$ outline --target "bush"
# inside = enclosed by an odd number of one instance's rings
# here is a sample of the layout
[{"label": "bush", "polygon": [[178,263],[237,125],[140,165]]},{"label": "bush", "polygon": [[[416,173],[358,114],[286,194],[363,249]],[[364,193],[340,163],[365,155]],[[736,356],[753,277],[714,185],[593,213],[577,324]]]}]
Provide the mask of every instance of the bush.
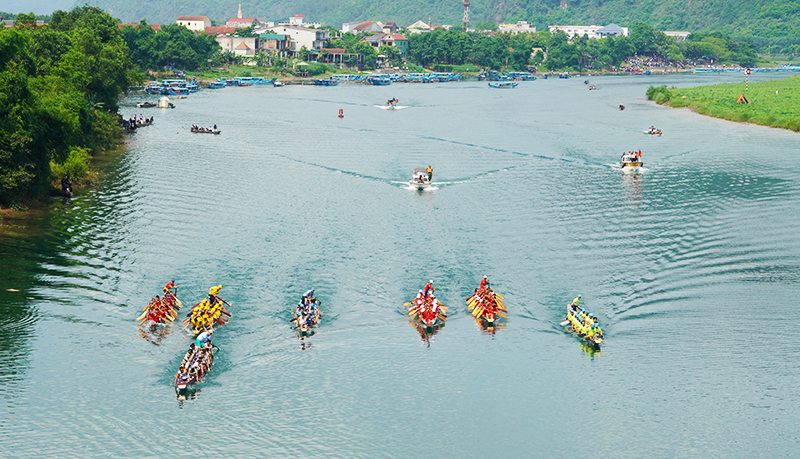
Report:
[{"label": "bush", "polygon": [[306,68],[308,71],[309,76],[316,76],[324,74],[328,71],[328,66],[323,63],[310,63]]},{"label": "bush", "polygon": [[73,181],[78,181],[86,178],[88,174],[89,159],[90,159],[89,148],[71,147],[68,156],[64,162],[60,164],[52,161],[50,162],[51,172],[54,180],[58,180],[66,175]]},{"label": "bush", "polygon": [[671,92],[666,86],[662,86],[658,87],[650,86],[646,92],[646,96],[648,100],[652,100],[658,104],[663,104],[670,101],[671,96]]}]

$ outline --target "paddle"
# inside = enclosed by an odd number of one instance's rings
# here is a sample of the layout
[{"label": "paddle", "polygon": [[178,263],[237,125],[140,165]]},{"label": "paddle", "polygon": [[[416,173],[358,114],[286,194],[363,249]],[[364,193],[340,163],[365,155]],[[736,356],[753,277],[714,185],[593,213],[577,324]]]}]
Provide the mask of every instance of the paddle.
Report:
[{"label": "paddle", "polygon": [[409,306],[413,304],[413,302],[406,302],[408,303],[403,303],[403,306]]}]

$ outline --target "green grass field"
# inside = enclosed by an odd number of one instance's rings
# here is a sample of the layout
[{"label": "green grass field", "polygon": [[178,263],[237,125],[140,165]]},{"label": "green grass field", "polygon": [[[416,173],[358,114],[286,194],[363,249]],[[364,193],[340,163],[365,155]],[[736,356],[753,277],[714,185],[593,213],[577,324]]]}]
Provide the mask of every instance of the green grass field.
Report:
[{"label": "green grass field", "polygon": [[[781,80],[753,83],[749,83],[745,91],[745,83],[712,85],[681,89],[661,87],[651,87],[647,92],[647,98],[660,104],[678,108],[689,107],[701,114],[738,122],[747,122],[800,132],[800,75]],[[750,104],[737,102],[737,98],[744,94]]]}]

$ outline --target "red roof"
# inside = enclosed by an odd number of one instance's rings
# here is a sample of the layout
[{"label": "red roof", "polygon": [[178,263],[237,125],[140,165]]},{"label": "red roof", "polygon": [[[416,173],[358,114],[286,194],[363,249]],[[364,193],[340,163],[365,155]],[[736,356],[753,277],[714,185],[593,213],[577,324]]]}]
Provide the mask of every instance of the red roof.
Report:
[{"label": "red roof", "polygon": [[[129,24],[118,24],[118,28],[121,29],[121,28],[126,26],[133,27],[137,29],[141,25],[138,23],[133,23]],[[156,31],[160,30],[161,25],[157,24],[149,24],[152,29]]]},{"label": "red roof", "polygon": [[325,48],[325,50],[332,54],[345,54],[346,52],[346,50],[341,48]]},{"label": "red roof", "polygon": [[204,21],[209,18],[207,17],[209,16],[180,16],[175,20],[180,21]]},{"label": "red roof", "polygon": [[207,34],[216,34],[214,35],[223,34],[231,34],[235,32],[237,28],[233,27],[208,27],[203,31]]},{"label": "red roof", "polygon": [[401,34],[391,34],[391,38],[395,40],[406,40],[408,39]]},{"label": "red roof", "polygon": [[230,18],[226,21],[229,22],[252,22],[256,21],[256,18]]},{"label": "red roof", "polygon": [[355,27],[354,30],[359,30],[364,29],[369,26],[375,23],[373,22],[375,21],[368,21],[364,22]]},{"label": "red roof", "polygon": [[251,49],[248,45],[243,42],[236,47],[236,49]]}]

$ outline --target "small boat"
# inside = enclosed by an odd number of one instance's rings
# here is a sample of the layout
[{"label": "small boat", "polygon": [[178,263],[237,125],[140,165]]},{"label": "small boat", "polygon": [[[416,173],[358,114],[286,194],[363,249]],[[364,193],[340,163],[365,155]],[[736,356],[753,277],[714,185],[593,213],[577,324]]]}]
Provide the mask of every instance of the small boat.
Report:
[{"label": "small boat", "polygon": [[194,133],[220,134],[221,133],[221,129],[207,128],[199,128],[193,127],[189,130]]},{"label": "small boat", "polygon": [[301,334],[308,334],[311,328],[315,327],[319,322],[321,318],[322,312],[320,308],[321,302],[314,295],[314,289],[311,289],[303,295],[295,309],[292,321],[296,324],[297,331]]},{"label": "small boat", "polygon": [[326,78],[324,79],[320,79],[314,80],[314,84],[320,86],[337,86],[339,82],[339,80],[334,79],[330,78]]},{"label": "small boat", "polygon": [[431,329],[443,325],[446,319],[446,311],[449,309],[443,305],[437,300],[433,294],[434,289],[429,282],[424,289],[420,291],[415,299],[403,305],[409,306],[408,313],[412,321],[416,320],[417,324],[424,329]]},{"label": "small boat", "polygon": [[520,82],[508,81],[499,81],[496,83],[488,83],[489,88],[505,88],[512,89],[518,86]]},{"label": "small boat", "polygon": [[140,108],[148,108],[157,107],[158,105],[157,103],[146,101],[148,102],[141,102],[137,103],[137,107]]},{"label": "small boat", "polygon": [[392,81],[391,79],[387,77],[369,76],[364,81],[368,84],[377,85],[381,86],[390,85]]},{"label": "small boat", "polygon": [[280,81],[277,80],[272,83],[274,87],[283,87],[284,85],[284,83]]},{"label": "small boat", "polygon": [[652,126],[644,133],[652,135],[660,136],[662,135],[662,131]]},{"label": "small boat", "polygon": [[620,165],[621,169],[637,169],[644,166],[641,160],[641,149],[637,152],[633,151],[624,153],[621,157]]},{"label": "small boat", "polygon": [[227,86],[223,83],[217,82],[213,83],[209,83],[208,88],[209,89],[221,89],[226,87]]},{"label": "small boat", "polygon": [[176,375],[174,383],[179,390],[185,390],[189,384],[196,384],[208,372],[213,361],[214,354],[213,345],[209,342],[202,347],[198,347],[195,343],[191,344],[189,349],[182,360],[181,364]]},{"label": "small boat", "polygon": [[603,333],[597,322],[597,318],[583,309],[576,305],[569,305],[567,319],[559,324],[566,327],[588,343],[595,347],[599,347],[603,340]]},{"label": "small boat", "polygon": [[475,291],[473,295],[466,299],[467,307],[475,318],[480,321],[489,326],[493,325],[496,321],[498,317],[507,317],[507,310],[503,302],[503,297],[490,289],[487,282],[483,282]]},{"label": "small boat", "polygon": [[427,168],[415,168],[412,174],[412,177],[409,181],[409,185],[415,188],[419,191],[425,190],[431,186],[431,183],[428,175]]}]

